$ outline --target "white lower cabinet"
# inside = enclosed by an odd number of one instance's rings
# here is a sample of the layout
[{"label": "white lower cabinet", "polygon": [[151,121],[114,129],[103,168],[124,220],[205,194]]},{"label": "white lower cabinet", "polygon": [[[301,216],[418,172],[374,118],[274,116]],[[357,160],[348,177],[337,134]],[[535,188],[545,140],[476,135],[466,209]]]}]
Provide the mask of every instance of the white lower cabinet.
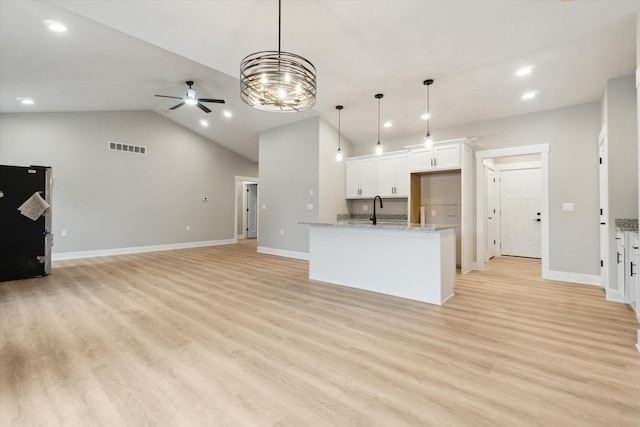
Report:
[{"label": "white lower cabinet", "polygon": [[627,299],[625,281],[626,283],[625,268],[625,238],[624,233],[618,232],[616,235],[616,257],[617,279],[617,288],[620,295],[623,299]]},{"label": "white lower cabinet", "polygon": [[640,241],[638,233],[627,232],[625,242],[625,251],[627,255],[625,265],[626,274],[625,277],[626,281],[627,299],[637,313],[640,308],[640,280],[638,280],[638,265],[640,262]]}]

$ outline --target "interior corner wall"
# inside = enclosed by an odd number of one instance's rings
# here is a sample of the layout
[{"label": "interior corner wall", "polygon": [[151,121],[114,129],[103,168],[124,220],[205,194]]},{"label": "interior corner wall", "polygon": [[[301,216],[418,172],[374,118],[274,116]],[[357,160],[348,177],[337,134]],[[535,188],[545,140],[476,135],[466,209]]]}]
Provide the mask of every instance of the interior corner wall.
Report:
[{"label": "interior corner wall", "polygon": [[319,117],[314,117],[261,132],[259,138],[259,157],[260,171],[258,244],[262,248],[268,248],[274,251],[288,251],[308,254],[309,238],[308,226],[299,224],[301,222],[318,222],[319,152]]},{"label": "interior corner wall", "polygon": [[[348,204],[346,199],[345,174],[345,169],[344,162],[340,162],[336,161],[336,154],[338,147],[338,131],[321,118],[319,124],[319,185],[318,222],[335,222],[337,218],[337,214],[349,214]],[[340,142],[341,148],[344,158],[350,157],[352,152],[352,145],[350,141],[342,137]]]},{"label": "interior corner wall", "polygon": [[[608,176],[609,220],[611,224],[617,218],[638,218],[638,182],[636,178],[638,174],[638,149],[637,134],[638,130],[637,117],[637,96],[635,92],[635,76],[631,75],[607,81],[606,95],[608,150]],[[616,260],[616,247],[615,240],[616,228],[612,226],[609,229],[609,260]],[[617,283],[616,276],[616,269],[610,267],[609,272],[610,285]]]},{"label": "interior corner wall", "polygon": [[638,206],[637,199],[638,189],[637,182],[630,177],[635,176],[638,169],[637,158],[637,119],[635,85],[635,76],[631,75],[609,80],[607,84],[607,119],[609,182],[609,204],[610,220],[614,218],[638,218]]},{"label": "interior corner wall", "polygon": [[[46,113],[0,114],[0,163],[19,166],[38,165],[52,166],[53,176],[53,204],[52,208],[54,241],[53,254],[233,239],[235,175],[256,176],[258,172],[257,164],[151,111],[125,111],[119,112]],[[108,140],[147,147],[147,155],[108,150]],[[61,229],[68,232],[68,237],[60,237]]]},{"label": "interior corner wall", "polygon": [[[598,148],[597,144],[600,127],[601,105],[597,102],[525,115],[431,131],[435,142],[464,137],[476,137],[475,151],[548,143],[550,148],[549,157],[549,207],[550,241],[549,268],[553,271],[599,276],[599,221]],[[416,134],[383,141],[386,151],[403,149],[407,145],[417,144],[422,134]],[[572,212],[561,211],[563,202],[573,202],[576,209]]]}]

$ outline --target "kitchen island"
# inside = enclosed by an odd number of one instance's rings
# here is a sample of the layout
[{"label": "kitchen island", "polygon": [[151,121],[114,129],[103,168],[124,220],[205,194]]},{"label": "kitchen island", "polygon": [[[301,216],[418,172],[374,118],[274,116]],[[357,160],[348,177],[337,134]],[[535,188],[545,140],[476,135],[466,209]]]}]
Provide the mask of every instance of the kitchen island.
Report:
[{"label": "kitchen island", "polygon": [[335,223],[306,223],[310,226],[309,255],[309,279],[316,280],[440,305],[453,295],[456,270],[455,225],[416,225],[404,223],[373,224],[360,222],[339,222]]}]

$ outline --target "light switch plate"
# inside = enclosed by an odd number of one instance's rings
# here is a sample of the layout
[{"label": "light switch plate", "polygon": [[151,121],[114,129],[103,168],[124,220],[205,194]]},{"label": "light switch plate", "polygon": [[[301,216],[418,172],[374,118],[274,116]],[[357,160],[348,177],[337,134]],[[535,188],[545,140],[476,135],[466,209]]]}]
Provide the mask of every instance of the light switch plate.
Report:
[{"label": "light switch plate", "polygon": [[368,205],[363,205],[362,208],[363,211],[368,211]]},{"label": "light switch plate", "polygon": [[313,204],[308,204],[307,205],[306,204],[307,210],[313,210]]},{"label": "light switch plate", "polygon": [[572,203],[563,203],[563,211],[568,212],[573,212],[574,210],[574,204]]}]

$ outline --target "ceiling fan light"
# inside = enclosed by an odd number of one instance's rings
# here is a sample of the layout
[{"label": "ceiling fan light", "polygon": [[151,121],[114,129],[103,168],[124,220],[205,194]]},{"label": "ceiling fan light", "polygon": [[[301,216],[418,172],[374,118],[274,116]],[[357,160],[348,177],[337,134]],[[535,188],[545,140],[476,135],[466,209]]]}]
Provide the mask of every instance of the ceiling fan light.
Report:
[{"label": "ceiling fan light", "polygon": [[184,100],[187,105],[196,105],[198,103],[197,99],[190,98],[188,98]]}]

